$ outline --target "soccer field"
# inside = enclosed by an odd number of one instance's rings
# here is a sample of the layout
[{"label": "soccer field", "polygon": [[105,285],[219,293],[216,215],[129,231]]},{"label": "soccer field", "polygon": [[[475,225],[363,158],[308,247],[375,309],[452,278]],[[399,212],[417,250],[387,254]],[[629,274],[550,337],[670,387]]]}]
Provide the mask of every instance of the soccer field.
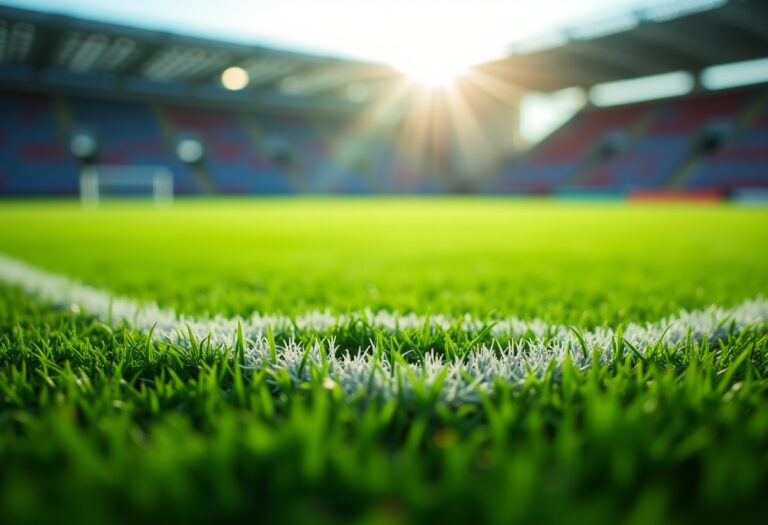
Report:
[{"label": "soccer field", "polygon": [[54,521],[64,515],[78,521],[206,520],[221,514],[264,522],[365,523],[487,522],[684,523],[768,517],[768,263],[768,209],[716,205],[589,203],[502,199],[389,199],[291,199],[181,201],[166,209],[139,202],[116,202],[85,211],[73,202],[2,202],[0,217],[0,516]]}]

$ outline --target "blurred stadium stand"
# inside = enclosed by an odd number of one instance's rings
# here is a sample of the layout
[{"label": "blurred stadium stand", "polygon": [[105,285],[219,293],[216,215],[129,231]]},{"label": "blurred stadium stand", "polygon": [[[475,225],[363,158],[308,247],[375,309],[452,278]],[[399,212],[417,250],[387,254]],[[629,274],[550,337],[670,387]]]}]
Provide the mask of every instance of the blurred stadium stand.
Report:
[{"label": "blurred stadium stand", "polygon": [[[0,6],[0,195],[77,195],[81,162],[69,151],[72,134],[85,130],[97,140],[99,164],[162,166],[171,169],[177,194],[406,193],[474,192],[540,194],[578,192],[617,194],[648,191],[740,193],[745,188],[768,188],[768,87],[764,85],[708,92],[698,81],[691,93],[675,98],[608,107],[588,106],[530,151],[516,149],[515,115],[521,97],[527,92],[550,92],[574,86],[587,89],[602,83],[679,71],[689,72],[695,79],[710,66],[768,57],[768,3],[760,0],[689,0],[663,3],[616,18],[563,30],[551,37],[519,45],[506,58],[475,67],[474,73],[509,87],[503,100],[485,104],[478,120],[495,140],[481,162],[455,143],[462,130],[451,130],[445,118],[436,124],[426,147],[403,148],[401,119],[376,114],[381,102],[403,78],[389,66],[329,58],[170,34]],[[244,68],[251,78],[247,89],[229,92],[220,85],[221,72],[232,65]],[[182,162],[175,149],[182,139],[198,141],[204,153],[198,161]],[[478,89],[463,82],[456,84],[470,102],[479,100]],[[394,110],[408,113],[408,104]]]},{"label": "blurred stadium stand", "polygon": [[592,190],[617,193],[655,189],[708,189],[725,193],[740,187],[768,187],[768,88],[763,87],[694,94],[683,98],[604,108],[590,108],[581,112],[522,158],[508,167],[494,183],[497,190],[524,193],[544,193]]}]

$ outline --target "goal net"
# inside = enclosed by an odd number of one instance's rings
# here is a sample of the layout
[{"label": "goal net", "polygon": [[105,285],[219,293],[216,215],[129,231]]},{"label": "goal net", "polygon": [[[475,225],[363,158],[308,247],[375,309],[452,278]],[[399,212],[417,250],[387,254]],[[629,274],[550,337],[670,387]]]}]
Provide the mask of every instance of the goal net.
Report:
[{"label": "goal net", "polygon": [[82,205],[91,206],[98,204],[104,197],[113,196],[144,195],[152,198],[155,203],[159,205],[172,203],[173,199],[173,175],[168,168],[160,166],[127,166],[105,165],[93,165],[82,168],[80,176],[80,193]]}]

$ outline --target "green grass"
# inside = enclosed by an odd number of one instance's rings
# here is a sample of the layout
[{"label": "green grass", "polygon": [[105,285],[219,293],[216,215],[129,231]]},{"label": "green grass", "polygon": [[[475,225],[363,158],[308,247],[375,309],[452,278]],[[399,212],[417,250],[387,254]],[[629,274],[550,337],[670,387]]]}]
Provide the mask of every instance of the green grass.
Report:
[{"label": "green grass", "polygon": [[[478,403],[445,405],[427,391],[391,400],[343,395],[318,377],[295,385],[266,370],[241,368],[238,357],[205,347],[189,349],[147,342],[147,336],[126,326],[114,331],[100,320],[43,304],[11,287],[0,285],[0,522],[124,522],[244,520],[272,523],[422,523],[426,522],[667,523],[763,522],[768,512],[768,329],[754,326],[712,343],[691,340],[642,358],[625,351],[615,363],[529,378],[520,384],[499,384]],[[343,312],[368,307],[418,312],[533,317],[586,329],[632,321],[653,321],[684,308],[733,304],[768,292],[768,211],[724,206],[577,204],[508,200],[258,200],[181,202],[166,211],[135,203],[117,203],[86,213],[70,202],[3,202],[0,208],[0,251],[92,284],[195,314],[273,312],[297,315],[314,308]],[[379,338],[383,349],[402,348],[403,340],[365,327],[345,342]],[[406,342],[423,352],[445,341],[411,335]],[[304,344],[319,334],[301,334]]]},{"label": "green grass", "polygon": [[727,305],[768,290],[768,214],[765,210],[719,206],[627,206],[623,204],[573,204],[518,200],[289,200],[184,201],[168,211],[137,204],[114,205],[85,214],[73,203],[4,203],[0,208],[0,251],[133,297],[148,298],[189,313],[247,313],[255,311],[298,314],[314,308],[342,311],[365,308],[484,315],[491,312],[587,326],[631,320],[654,320],[682,308],[696,308],[714,303]]}]

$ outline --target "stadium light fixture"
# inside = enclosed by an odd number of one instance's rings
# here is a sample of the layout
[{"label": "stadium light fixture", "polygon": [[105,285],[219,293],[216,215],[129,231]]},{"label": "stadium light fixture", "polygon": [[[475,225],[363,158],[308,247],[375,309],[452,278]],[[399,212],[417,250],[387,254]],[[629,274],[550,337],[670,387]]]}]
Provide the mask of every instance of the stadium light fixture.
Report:
[{"label": "stadium light fixture", "polygon": [[88,131],[83,130],[75,132],[71,135],[69,145],[70,151],[74,156],[83,161],[91,161],[97,156],[99,148],[99,143],[95,133]]},{"label": "stadium light fixture", "polygon": [[768,57],[759,59],[712,66],[704,70],[701,74],[701,81],[704,87],[712,90],[723,89],[759,83],[768,82]]},{"label": "stadium light fixture", "polygon": [[199,140],[192,138],[186,137],[178,140],[175,148],[177,157],[183,162],[187,164],[194,164],[200,162],[204,155],[204,149],[202,144]]},{"label": "stadium light fixture", "polygon": [[608,106],[638,102],[684,95],[688,94],[694,87],[694,78],[690,73],[683,71],[678,71],[662,74],[598,84],[592,87],[589,92],[589,98],[596,106]]},{"label": "stadium light fixture", "polygon": [[223,86],[227,89],[232,91],[236,91],[244,89],[248,85],[250,80],[248,72],[244,68],[232,66],[224,70],[221,75],[221,81]]}]

